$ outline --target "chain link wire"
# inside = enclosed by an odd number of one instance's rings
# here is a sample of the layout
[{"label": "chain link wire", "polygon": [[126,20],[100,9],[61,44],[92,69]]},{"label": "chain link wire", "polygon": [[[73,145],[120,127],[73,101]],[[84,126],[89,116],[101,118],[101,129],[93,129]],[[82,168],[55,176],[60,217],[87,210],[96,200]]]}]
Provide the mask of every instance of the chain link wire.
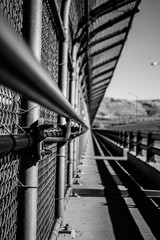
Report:
[{"label": "chain link wire", "polygon": [[[0,156],[0,240],[16,240],[17,220],[17,213],[18,201],[17,197],[18,191],[18,179],[19,159],[18,155],[11,153],[4,156]],[[0,134],[15,134],[19,131],[16,126],[19,124],[19,120],[20,106],[21,102],[20,95],[9,89],[1,85],[0,86]],[[0,12],[6,19],[17,33],[20,38],[22,38],[23,12],[22,8],[23,2],[22,0],[0,0]]]},{"label": "chain link wire", "polygon": [[[54,224],[55,218],[55,195],[56,191],[55,187],[56,179],[57,144],[53,143],[54,144],[43,144],[45,149],[49,150],[49,154],[43,155],[39,161],[38,180],[38,202],[37,225],[37,240],[48,239],[49,236]],[[0,240],[16,240],[16,235],[18,219],[17,220],[18,197],[17,198],[18,190],[19,155],[12,153],[4,156],[0,156]],[[55,81],[58,82],[58,68],[59,44],[54,27],[54,23],[53,14],[50,9],[49,0],[43,0],[42,35],[42,45],[41,64]],[[3,86],[0,86],[0,134],[18,134],[18,129],[16,126],[20,125],[21,105],[21,99],[20,95],[9,89]],[[23,0],[0,0],[0,11],[11,25],[20,38],[23,38],[22,32],[23,22]],[[57,114],[45,108],[41,107],[40,118],[44,119],[44,124],[53,124],[54,129],[57,129]],[[68,158],[68,146],[66,143],[65,179],[65,192],[67,188]],[[57,0],[59,11],[61,10],[62,0]],[[71,34],[70,36],[70,43],[71,41]],[[70,47],[71,48],[71,42]]]},{"label": "chain link wire", "polygon": [[[54,224],[55,218],[55,196],[56,188],[55,190],[56,176],[56,167],[57,147],[57,143],[51,144],[44,144],[42,147],[48,150],[49,154],[43,155],[39,161],[38,182],[38,203],[37,226],[37,240],[48,239]],[[50,9],[49,0],[43,1],[42,20],[42,45],[41,64],[47,71],[50,74],[51,78],[58,82],[58,62],[59,48],[59,44],[54,27],[54,23],[53,14]],[[41,107],[40,116],[44,121],[45,124],[53,124],[53,128],[57,129],[57,115],[51,111],[45,108]],[[58,2],[61,3],[61,1]]]},{"label": "chain link wire", "polygon": [[[53,19],[51,19],[52,16],[51,11],[48,0],[43,1],[43,9],[42,28],[42,46],[41,63],[43,67],[47,70],[53,80],[54,79],[57,83],[58,81],[58,55],[59,43],[56,34],[53,24]],[[56,127],[57,123],[57,115],[49,110],[41,107],[41,112],[40,117],[45,119],[45,124],[49,123],[50,124],[54,123]]]},{"label": "chain link wire", "polygon": [[48,239],[55,220],[55,188],[56,168],[56,162],[57,148],[56,144],[52,144],[44,147],[52,152],[48,155],[45,155],[39,162],[38,183],[39,186],[38,191],[38,217],[37,236],[37,240]]}]

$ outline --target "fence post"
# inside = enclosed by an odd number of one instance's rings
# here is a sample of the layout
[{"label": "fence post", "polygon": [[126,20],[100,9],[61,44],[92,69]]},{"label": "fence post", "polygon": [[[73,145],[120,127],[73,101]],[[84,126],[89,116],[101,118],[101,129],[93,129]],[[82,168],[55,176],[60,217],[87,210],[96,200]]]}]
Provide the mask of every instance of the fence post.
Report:
[{"label": "fence post", "polygon": [[117,131],[117,132],[116,136],[117,135],[116,139],[116,143],[119,144],[119,131]]},{"label": "fence post", "polygon": [[[72,73],[70,87],[70,102],[73,108],[74,108],[75,104],[75,87],[77,70],[76,63],[77,57],[78,45],[74,45],[73,49],[72,64]],[[68,177],[69,175],[68,183],[69,187],[71,187],[73,182],[73,150],[74,140],[73,140],[69,142],[69,170]]]},{"label": "fence post", "polygon": [[[79,93],[78,78],[77,67],[78,69],[78,62],[76,62],[76,75],[75,88],[75,92],[74,107],[76,112],[78,113],[78,103]],[[77,138],[73,140],[73,177],[75,177],[77,166],[76,168],[77,164],[76,163],[77,157],[76,153],[77,149],[77,143],[78,139]]]},{"label": "fence post", "polygon": [[[64,42],[62,42],[60,53],[61,53],[60,58],[59,81],[60,88],[62,92],[65,97],[67,96],[67,91],[68,83],[67,85],[68,71],[68,39],[69,19],[69,12],[70,4],[71,0],[66,0],[64,3],[63,8],[63,12],[62,17],[64,28],[65,34],[65,38]],[[58,161],[57,163],[58,171],[57,177],[58,175],[57,184],[57,211],[57,218],[62,218],[62,223],[63,225],[64,207],[65,182],[64,184],[65,178],[65,162],[66,152],[66,148],[65,144],[63,145],[59,145],[58,148]],[[60,119],[60,124],[65,125],[66,121],[62,116]]]},{"label": "fence post", "polygon": [[124,139],[123,146],[125,149],[128,145],[128,134],[125,130],[124,135]]},{"label": "fence post", "polygon": [[123,132],[121,130],[119,133],[119,143],[121,147],[123,144]]},{"label": "fence post", "polygon": [[134,136],[133,135],[133,131],[130,131],[129,136],[129,151],[132,151],[134,146],[133,145],[133,140]]},{"label": "fence post", "polygon": [[142,141],[141,133],[139,130],[137,133],[136,147],[136,156],[143,154],[142,153],[141,145]]},{"label": "fence post", "polygon": [[118,142],[118,131],[112,131],[112,133],[114,137],[114,140],[117,144]]},{"label": "fence post", "polygon": [[152,162],[150,161],[154,162],[154,154],[152,153],[152,149],[154,141],[152,138],[152,133],[148,133],[147,138],[147,156],[146,161],[148,162]]},{"label": "fence post", "polygon": [[[19,200],[18,221],[18,232],[17,230],[18,239],[29,240],[36,240],[37,224],[37,201],[38,195],[37,191],[38,187],[38,159],[40,151],[40,144],[37,147],[37,157],[33,156],[33,152],[31,149],[27,151],[21,156],[20,161],[20,168],[19,175],[20,187],[22,183],[22,185],[19,189],[19,196],[20,202]],[[41,51],[41,41],[42,19],[42,0],[33,0],[35,1],[29,0],[31,1],[24,1],[24,36],[37,60],[40,61]],[[25,114],[22,118],[22,126],[29,126],[34,123],[38,122],[39,116],[39,106],[32,102],[22,99],[22,107],[26,110],[32,109]],[[36,146],[33,147],[36,148]]]}]

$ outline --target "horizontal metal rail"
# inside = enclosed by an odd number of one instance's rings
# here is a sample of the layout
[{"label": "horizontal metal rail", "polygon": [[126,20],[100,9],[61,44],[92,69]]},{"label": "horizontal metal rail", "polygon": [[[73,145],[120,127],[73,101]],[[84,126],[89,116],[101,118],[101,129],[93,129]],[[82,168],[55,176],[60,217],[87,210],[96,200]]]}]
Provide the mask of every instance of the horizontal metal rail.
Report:
[{"label": "horizontal metal rail", "polygon": [[17,151],[24,148],[31,147],[35,142],[35,136],[34,138],[33,134],[21,133],[23,134],[9,135],[0,135],[0,154],[3,154],[11,152],[14,150]]},{"label": "horizontal metal rail", "polygon": [[20,40],[16,34],[7,23],[1,15],[0,17],[0,73],[0,83],[14,90],[23,95],[27,98],[58,114],[63,117],[71,119],[76,122],[82,124],[86,128],[87,128],[86,124],[83,122],[74,110],[69,102],[65,98],[55,82],[36,60],[26,44],[21,40]]},{"label": "horizontal metal rail", "polygon": [[13,151],[16,151],[35,146],[33,145],[42,141],[46,144],[52,143],[59,142],[63,143],[71,140],[78,136],[82,135],[84,132],[83,130],[79,131],[74,131],[74,128],[71,128],[71,122],[69,121],[66,127],[66,129],[64,132],[62,129],[58,131],[54,129],[48,132],[44,132],[45,128],[43,125],[39,127],[32,128],[30,129],[26,132],[15,134],[0,135],[0,154],[7,154]]},{"label": "horizontal metal rail", "polygon": [[[156,154],[158,156],[160,156],[160,133],[156,132],[145,132],[137,131],[139,132],[131,131],[124,131],[104,130],[98,129],[94,131],[96,131],[100,133],[103,132],[103,136],[104,135],[108,138],[121,146],[125,148],[127,147],[129,150],[130,151],[134,151],[136,152],[136,156],[142,156],[144,150],[146,153],[146,161],[148,162],[153,161],[151,162],[156,162],[155,158]],[[155,144],[158,143],[159,143],[159,145]]]},{"label": "horizontal metal rail", "polygon": [[127,159],[128,161],[127,156],[121,156],[123,157],[119,156],[100,156],[96,155],[98,156],[87,155],[86,156],[82,156],[82,159],[91,160],[107,160],[111,161],[109,160],[118,161],[127,161]]}]

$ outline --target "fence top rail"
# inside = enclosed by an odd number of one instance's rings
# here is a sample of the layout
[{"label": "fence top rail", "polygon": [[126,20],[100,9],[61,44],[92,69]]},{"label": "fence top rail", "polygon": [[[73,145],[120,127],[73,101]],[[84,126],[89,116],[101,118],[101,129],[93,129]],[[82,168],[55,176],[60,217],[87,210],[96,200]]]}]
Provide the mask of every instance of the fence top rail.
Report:
[{"label": "fence top rail", "polygon": [[130,132],[131,134],[132,132],[133,137],[137,136],[137,133],[139,132],[141,138],[147,138],[149,133],[152,140],[160,140],[160,132],[154,132],[140,131],[126,131],[120,130],[122,131],[114,130],[109,130],[102,128],[104,129],[98,128],[93,129],[96,131],[102,131],[102,129],[104,133],[104,130],[107,134],[108,132],[108,136],[119,136],[119,134],[124,135],[127,133],[128,136]]},{"label": "fence top rail", "polygon": [[151,135],[152,139],[155,140],[160,140],[160,133],[152,132]]},{"label": "fence top rail", "polygon": [[58,114],[63,117],[69,118],[70,119],[81,124],[87,128],[85,124],[77,114],[74,110],[71,105],[66,99],[58,87],[56,83],[42,67],[34,57],[32,53],[24,41],[20,40],[15,32],[11,28],[0,14],[0,56],[1,54],[0,63],[0,73],[1,77],[0,79],[0,83],[10,88],[23,95],[29,99]]},{"label": "fence top rail", "polygon": [[147,138],[148,134],[147,132],[140,132],[140,137],[145,138]]}]

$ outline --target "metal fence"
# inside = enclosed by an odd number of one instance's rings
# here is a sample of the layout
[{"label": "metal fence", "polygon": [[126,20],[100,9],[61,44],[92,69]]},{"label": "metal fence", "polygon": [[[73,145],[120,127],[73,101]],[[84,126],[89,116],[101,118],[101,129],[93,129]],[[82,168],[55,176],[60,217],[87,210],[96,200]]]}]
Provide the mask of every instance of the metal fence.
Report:
[{"label": "metal fence", "polygon": [[[16,239],[17,223],[17,213],[18,201],[17,197],[18,191],[18,176],[19,162],[19,158],[18,154],[12,152],[0,156],[0,217],[0,239]],[[18,132],[18,127],[20,119],[21,113],[23,113],[21,109],[21,100],[20,95],[9,89],[3,86],[0,86],[0,135],[7,134],[14,134]],[[0,11],[15,30],[18,34],[21,39],[22,37],[23,15],[22,11],[22,7],[23,1],[15,0],[5,1],[1,0],[0,3]]]},{"label": "metal fence", "polygon": [[157,132],[134,131],[125,131],[105,130],[98,130],[99,132],[103,132],[103,133],[106,137],[110,139],[124,148],[128,148],[130,152],[131,151],[135,152],[136,156],[143,157],[146,162],[160,163],[160,134]]},{"label": "metal fence", "polygon": [[[37,240],[46,239],[49,237],[55,220],[55,207],[56,177],[56,171],[57,149],[57,142],[52,144],[44,144],[43,148],[50,150],[50,154],[44,156],[40,159],[38,167],[39,168],[38,173],[38,194],[37,225]],[[58,60],[59,42],[57,38],[56,32],[53,24],[54,20],[51,16],[52,16],[52,11],[49,4],[49,1],[43,1],[42,18],[42,41],[41,60],[42,66],[47,70],[53,80],[54,79],[58,83]],[[43,120],[45,124],[52,124],[56,129],[57,125],[57,114],[54,113],[45,108],[41,107],[41,111],[40,115]]]},{"label": "metal fence", "polygon": [[[24,101],[23,90],[21,96],[21,89],[16,82],[14,87],[12,80],[5,83],[17,90],[16,92],[2,85],[0,87],[0,136],[4,139],[0,139],[1,145],[4,149],[1,148],[0,165],[0,240],[13,240],[19,239],[20,234],[21,222],[23,215],[21,212],[23,201],[21,193],[32,186],[24,186],[20,179],[21,171],[20,164],[23,160],[23,156],[27,155],[30,150],[32,155],[33,147],[26,150],[18,151],[22,146],[16,147],[17,144],[29,146],[31,145],[38,146],[38,159],[35,160],[38,162],[38,186],[33,187],[37,188],[37,215],[36,240],[48,239],[55,223],[57,202],[56,198],[57,166],[57,161],[58,142],[64,138],[65,128],[58,127],[58,118],[60,113],[65,117],[67,116],[82,125],[86,127],[77,114],[72,109],[69,104],[62,96],[58,97],[58,105],[53,112],[50,106],[46,108],[47,104],[43,104],[42,96],[37,100],[39,104],[33,108],[40,106],[39,119],[40,123],[47,128],[48,132],[54,137],[60,137],[57,141],[45,142],[37,141],[37,132],[32,133],[36,128],[31,129],[30,126],[24,126],[24,119],[31,109],[24,108],[23,99]],[[55,82],[59,84],[59,46],[63,33],[63,29],[58,29],[56,19],[61,10],[62,1],[56,1],[42,0],[42,27],[41,56],[41,65],[47,72],[46,76],[53,80],[53,89]],[[20,39],[25,39],[26,29],[26,20],[24,17],[27,5],[31,1],[21,0],[0,0],[0,13],[10,24]],[[65,143],[66,154],[65,155],[65,167],[64,192],[66,192],[68,187],[68,162],[69,156],[68,143]],[[16,69],[11,71],[11,77],[13,75],[16,79],[20,78],[20,82],[25,82],[28,76],[23,75],[23,67],[19,66],[20,72]],[[26,90],[25,98],[33,96],[27,100],[34,100],[34,92]],[[70,32],[69,49],[71,53],[72,43],[71,34]],[[11,145],[9,153],[4,146],[9,144]],[[6,64],[4,69],[10,71],[11,66]],[[57,13],[53,12],[53,3],[57,8]],[[45,131],[43,128],[43,133],[42,140],[44,139]],[[68,68],[68,75],[70,75],[71,68]],[[76,14],[73,14],[74,10],[73,8],[72,13],[76,19]],[[70,83],[68,79],[68,90]],[[35,78],[34,81],[40,80]],[[59,93],[55,96],[60,96]],[[36,164],[33,160],[33,165]],[[82,133],[80,131],[78,135]]]}]

